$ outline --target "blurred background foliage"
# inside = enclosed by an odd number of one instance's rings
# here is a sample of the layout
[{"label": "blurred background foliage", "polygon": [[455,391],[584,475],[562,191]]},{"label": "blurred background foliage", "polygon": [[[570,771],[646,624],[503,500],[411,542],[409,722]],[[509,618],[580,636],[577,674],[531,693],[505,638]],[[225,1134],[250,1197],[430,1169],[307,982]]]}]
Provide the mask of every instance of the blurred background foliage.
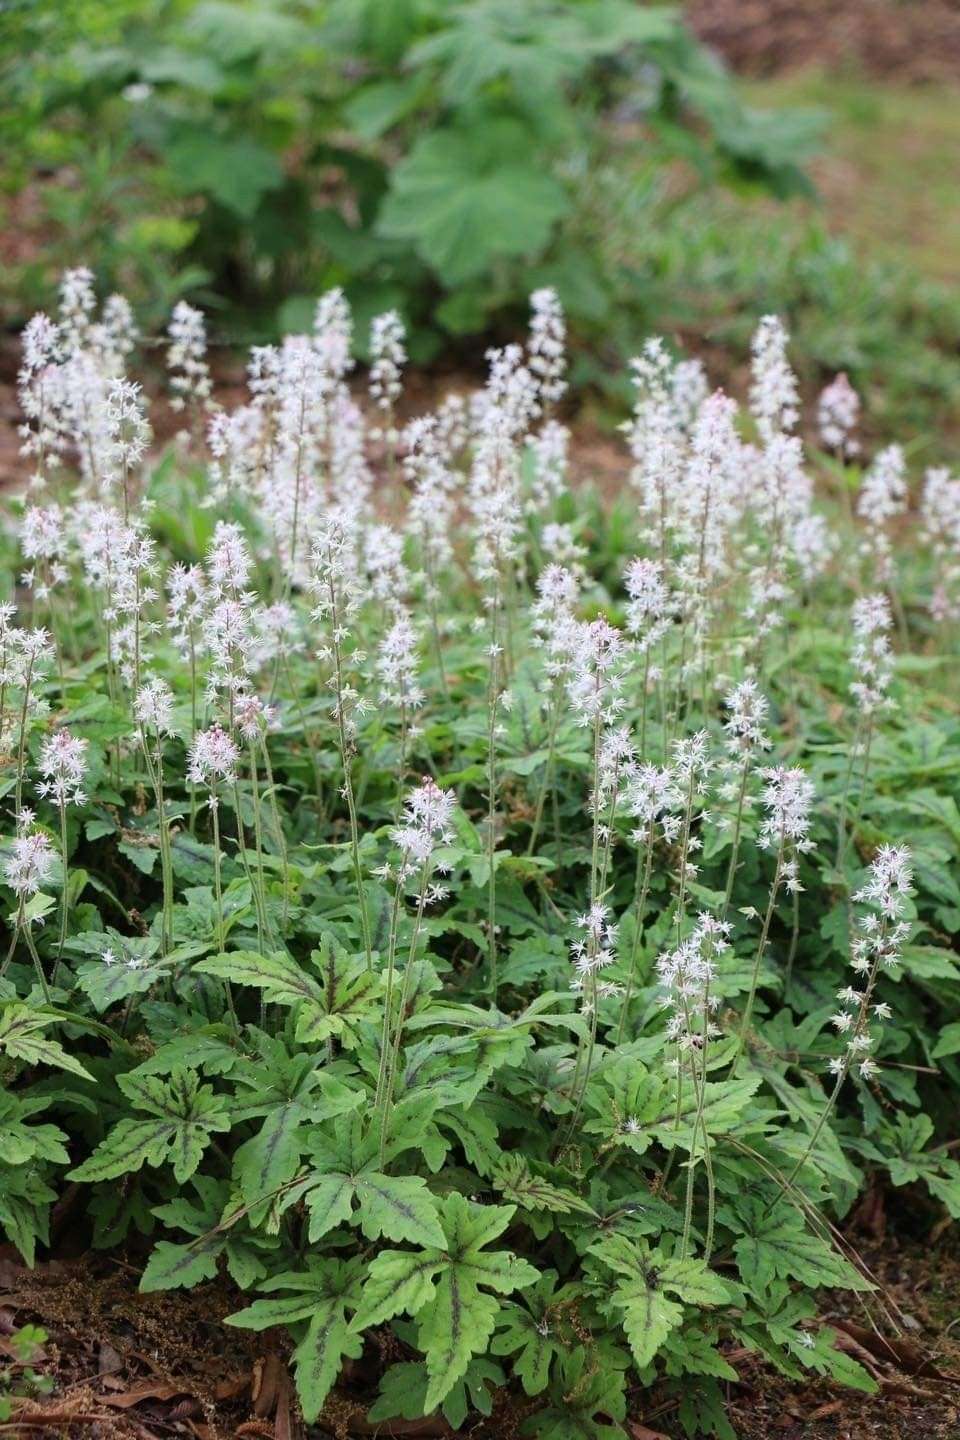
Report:
[{"label": "blurred background foliage", "polygon": [[411,357],[420,362],[475,363],[487,341],[512,333],[535,284],[556,285],[578,342],[579,380],[607,391],[641,336],[655,329],[722,356],[742,346],[758,315],[771,308],[787,314],[811,372],[847,369],[866,392],[881,426],[934,423],[960,392],[960,304],[946,283],[873,246],[827,222],[807,173],[835,97],[832,81],[817,87],[744,86],[695,38],[681,10],[623,0],[104,0],[9,0],[2,18],[0,172],[7,221],[0,312],[9,331],[49,300],[56,275],[66,264],[90,263],[104,289],[122,289],[134,302],[146,331],[160,329],[174,300],[184,294],[214,313],[214,337],[246,344],[309,325],[316,294],[334,284],[347,290],[362,338],[371,315],[395,306],[409,325]]}]

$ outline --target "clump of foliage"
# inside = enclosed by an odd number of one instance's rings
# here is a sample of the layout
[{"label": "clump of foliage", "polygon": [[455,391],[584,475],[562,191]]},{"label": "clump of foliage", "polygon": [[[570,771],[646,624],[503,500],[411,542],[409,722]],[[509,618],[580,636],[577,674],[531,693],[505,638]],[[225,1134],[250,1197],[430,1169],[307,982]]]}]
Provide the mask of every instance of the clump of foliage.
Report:
[{"label": "clump of foliage", "polygon": [[603,503],[581,486],[560,414],[566,383],[564,318],[554,291],[537,291],[528,343],[492,353],[486,388],[401,423],[406,336],[396,313],[374,321],[367,398],[353,370],[351,312],[339,290],[320,299],[312,331],[252,352],[247,403],[225,412],[212,399],[202,315],[181,304],[169,327],[170,390],[185,429],[165,456],[151,454],[144,394],[126,375],[137,344],[129,308],[115,295],[98,308],[88,271],[65,276],[58,317],[29,323],[21,379],[28,484],[4,544],[25,566],[18,599],[2,607],[3,894],[11,935],[0,978],[0,1044],[7,1083],[0,1122],[0,1224],[29,1263],[48,1240],[48,1211],[65,1182],[83,1187],[90,1244],[141,1258],[144,1291],[198,1285],[225,1273],[243,1294],[229,1324],[288,1330],[303,1415],[317,1419],[338,1384],[367,1406],[371,1424],[441,1412],[453,1428],[509,1398],[529,1436],[613,1439],[648,1386],[671,1396],[686,1435],[732,1434],[721,1400],[742,1346],[793,1378],[809,1370],[869,1391],[873,1378],[836,1345],[817,1292],[838,1287],[873,1305],[876,1285],[836,1227],[870,1174],[913,1187],[918,1212],[960,1217],[960,1167],[944,1145],[955,1108],[960,724],[942,681],[960,611],[960,482],[938,468],[924,478],[913,545],[900,544],[913,482],[897,445],[860,464],[857,393],[839,376],[817,407],[822,448],[805,455],[784,327],[767,316],[754,337],[749,408],[709,388],[703,369],[650,340],[632,366],[635,396],[623,490]]},{"label": "clump of foliage", "polygon": [[[415,354],[424,356],[455,337],[480,332],[521,306],[532,281],[561,285],[576,324],[598,331],[617,311],[614,281],[573,233],[580,188],[606,147],[610,122],[630,118],[642,125],[642,151],[661,167],[678,156],[694,163],[702,183],[733,181],[788,192],[803,183],[798,167],[811,143],[810,119],[794,113],[762,114],[744,106],[720,65],[693,39],[674,10],[625,0],[537,0],[520,7],[497,0],[398,0],[256,3],[228,0],[84,5],[17,11],[20,35],[3,74],[14,158],[8,185],[36,177],[49,217],[71,255],[79,244],[95,258],[102,283],[123,288],[155,323],[178,295],[200,287],[234,306],[234,331],[275,335],[277,317],[301,327],[304,302],[287,297],[342,285],[363,320],[397,306],[407,319]],[[34,267],[34,280],[50,285],[55,246]]]}]

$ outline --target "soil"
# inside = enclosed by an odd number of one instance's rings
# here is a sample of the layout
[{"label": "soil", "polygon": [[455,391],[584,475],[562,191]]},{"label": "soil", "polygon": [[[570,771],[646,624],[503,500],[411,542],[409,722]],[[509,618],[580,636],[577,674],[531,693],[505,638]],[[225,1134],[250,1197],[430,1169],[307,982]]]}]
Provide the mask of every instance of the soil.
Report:
[{"label": "soil", "polygon": [[957,0],[688,0],[684,13],[697,34],[741,74],[764,78],[814,64],[829,70],[853,69],[871,76],[906,81],[956,81],[960,73],[960,5]]},{"label": "soil", "polygon": [[[201,1440],[345,1440],[373,1434],[428,1440],[453,1434],[441,1419],[371,1426],[364,1418],[385,1364],[399,1357],[397,1342],[386,1332],[352,1363],[316,1425],[305,1428],[299,1416],[288,1363],[291,1343],[280,1330],[258,1334],[223,1326],[223,1318],[246,1302],[225,1277],[185,1292],[142,1295],[136,1290],[143,1256],[91,1253],[46,1261],[30,1271],[7,1246],[0,1251],[0,1371],[13,1350],[10,1337],[28,1323],[42,1326],[49,1336],[32,1362],[35,1373],[51,1378],[52,1393],[19,1399],[0,1435],[88,1440],[164,1440],[175,1435]],[[926,1241],[885,1236],[882,1195],[865,1201],[848,1230],[864,1263],[882,1288],[869,1313],[851,1305],[843,1312],[825,1306],[822,1318],[838,1329],[839,1344],[870,1370],[882,1388],[870,1397],[818,1380],[799,1385],[786,1381],[753,1355],[729,1346],[726,1353],[741,1379],[728,1385],[727,1411],[740,1440],[956,1440],[960,1433],[960,1345],[951,1339],[960,1300],[960,1237],[936,1225]],[[671,1403],[654,1392],[637,1392],[626,1431],[631,1440],[672,1440],[682,1434]],[[533,1405],[497,1394],[489,1421],[477,1416],[460,1432],[477,1440],[513,1440]]]}]

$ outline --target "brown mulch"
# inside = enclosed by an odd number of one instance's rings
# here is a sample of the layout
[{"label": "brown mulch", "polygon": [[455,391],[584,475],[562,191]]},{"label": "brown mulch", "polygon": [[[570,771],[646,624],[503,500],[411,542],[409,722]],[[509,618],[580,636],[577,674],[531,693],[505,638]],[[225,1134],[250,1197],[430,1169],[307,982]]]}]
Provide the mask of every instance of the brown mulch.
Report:
[{"label": "brown mulch", "polygon": [[761,78],[813,65],[833,70],[851,67],[875,77],[906,81],[956,81],[960,75],[960,3],[956,0],[689,0],[683,11],[699,37],[720,53],[737,72]]}]

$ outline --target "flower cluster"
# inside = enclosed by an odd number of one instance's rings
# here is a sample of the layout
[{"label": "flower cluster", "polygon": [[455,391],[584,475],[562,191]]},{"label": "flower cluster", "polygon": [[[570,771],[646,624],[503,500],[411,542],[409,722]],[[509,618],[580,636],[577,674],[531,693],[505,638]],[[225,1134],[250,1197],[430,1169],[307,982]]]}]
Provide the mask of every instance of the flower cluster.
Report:
[{"label": "flower cluster", "polygon": [[[663,578],[664,567],[661,563],[647,558],[634,558],[627,567],[624,576],[624,582],[629,600],[626,616],[626,629],[633,638],[639,653],[647,655],[665,634],[672,620],[670,591]],[[655,680],[658,676],[655,670],[648,678]]]},{"label": "flower cluster", "polygon": [[138,722],[145,730],[154,732],[159,736],[171,734],[173,729],[173,711],[174,697],[169,685],[163,678],[155,677],[150,679],[141,686],[134,699],[134,713]]},{"label": "flower cluster", "polygon": [[537,378],[541,399],[549,405],[561,399],[567,388],[564,377],[566,366],[565,346],[566,330],[564,315],[555,289],[546,287],[533,292],[530,298],[532,315],[528,348],[530,372]]},{"label": "flower cluster", "polygon": [[861,1079],[869,1079],[877,1073],[878,1067],[871,1053],[877,1037],[871,1030],[871,1020],[885,1020],[891,1017],[890,1006],[874,999],[878,976],[899,964],[902,947],[910,932],[910,923],[903,918],[912,883],[911,853],[907,846],[883,845],[876,854],[864,885],[853,894],[854,901],[872,907],[856,921],[856,933],[851,945],[851,964],[861,988],[849,984],[837,993],[842,1008],[833,1016],[832,1023],[846,1041],[845,1054],[831,1059],[830,1068],[840,1081],[855,1066]]},{"label": "flower cluster", "polygon": [[170,383],[173,393],[172,408],[182,410],[189,402],[204,409],[209,406],[212,389],[212,382],[206,358],[207,342],[205,322],[202,313],[184,301],[180,301],[174,306],[168,330],[169,346],[167,352],[167,365],[172,373]]},{"label": "flower cluster", "polygon": [[792,431],[799,417],[799,395],[797,381],[787,359],[786,352],[788,335],[778,316],[768,315],[761,319],[752,340],[752,384],[750,394],[751,407],[762,440],[767,443],[779,433]]},{"label": "flower cluster", "polygon": [[206,730],[198,731],[188,752],[187,778],[191,783],[207,785],[211,792],[211,804],[214,804],[216,784],[221,781],[232,785],[236,779],[236,765],[239,758],[239,751],[234,741],[223,728],[216,724]]},{"label": "flower cluster", "polygon": [[856,434],[860,410],[860,398],[845,374],[841,372],[820,394],[817,410],[817,423],[820,438],[824,448],[845,459],[853,458],[859,453],[860,447]]},{"label": "flower cluster", "polygon": [[712,1018],[719,1005],[719,997],[713,988],[719,968],[730,949],[731,924],[701,911],[692,932],[675,948],[660,955],[656,963],[658,979],[663,991],[662,1003],[671,1011],[665,1032],[681,1054],[702,1050],[708,1040],[719,1036],[721,1031]]},{"label": "flower cluster", "polygon": [[389,413],[401,392],[401,380],[402,368],[407,358],[404,346],[405,328],[397,311],[389,311],[374,318],[371,326],[370,341],[371,364],[369,381],[371,398],[380,410]]},{"label": "flower cluster", "polygon": [[83,787],[88,766],[87,753],[89,741],[72,735],[64,728],[43,740],[40,751],[39,768],[43,779],[37,784],[37,792],[40,797],[51,801],[61,807],[68,805],[82,805],[87,802]]},{"label": "flower cluster", "polygon": [[757,750],[770,749],[771,742],[764,728],[769,710],[769,703],[760,690],[755,680],[747,678],[732,688],[725,697],[724,704],[728,713],[724,725],[727,736],[727,746],[731,754],[742,759],[747,757]]},{"label": "flower cluster", "polygon": [[595,999],[611,998],[621,994],[621,989],[616,983],[597,981],[596,976],[615,962],[618,927],[612,920],[609,906],[600,901],[595,901],[586,912],[576,918],[576,926],[583,935],[571,943],[571,954],[575,972],[569,987],[575,993],[584,996],[582,1008],[588,1015],[591,1011]]},{"label": "flower cluster", "polygon": [[672,768],[646,763],[638,766],[631,774],[625,793],[624,808],[638,823],[631,833],[630,839],[637,844],[649,842],[654,834],[654,828],[659,822],[665,840],[670,844],[676,839],[680,823],[675,811],[682,806],[684,797],[677,784]]},{"label": "flower cluster", "polygon": [[[392,876],[400,886],[415,877],[444,872],[447,866],[435,855],[438,848],[451,844],[454,837],[450,826],[457,801],[454,793],[440,788],[431,777],[427,777],[407,796],[401,823],[392,833],[391,838],[400,853],[400,863],[393,869],[382,867],[376,873],[384,878]],[[437,903],[446,898],[447,890],[441,885],[432,883],[423,890],[425,904]]]},{"label": "flower cluster", "polygon": [[933,467],[926,472],[921,499],[921,518],[924,536],[934,558],[936,569],[936,579],[930,602],[930,613],[936,621],[960,619],[960,478],[954,477],[945,467]]},{"label": "flower cluster", "polygon": [[892,621],[889,599],[882,594],[872,594],[860,598],[854,602],[851,615],[854,640],[851,662],[855,677],[849,688],[857,703],[859,715],[864,719],[869,719],[877,712],[893,704],[889,692],[893,671],[893,656],[890,644]]},{"label": "flower cluster", "polygon": [[[56,859],[56,855],[48,835],[42,831],[34,829],[28,823],[22,825],[20,831],[10,843],[10,854],[4,865],[4,874],[6,882],[18,897],[22,899],[37,894],[50,876]],[[24,820],[30,812],[23,812]]]},{"label": "flower cluster", "polygon": [[578,726],[585,727],[599,722],[605,725],[613,724],[623,707],[622,687],[623,679],[622,669],[625,658],[625,645],[622,632],[602,617],[592,621],[578,623],[572,633],[572,649],[570,675],[566,688],[575,722]]}]

